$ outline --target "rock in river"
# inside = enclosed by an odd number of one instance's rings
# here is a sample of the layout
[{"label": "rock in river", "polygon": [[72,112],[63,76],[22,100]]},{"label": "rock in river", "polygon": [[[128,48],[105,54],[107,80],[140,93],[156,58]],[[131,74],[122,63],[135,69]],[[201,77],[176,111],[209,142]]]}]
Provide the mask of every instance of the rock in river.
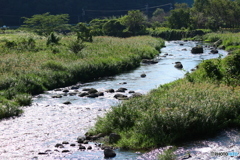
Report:
[{"label": "rock in river", "polygon": [[181,62],[175,62],[175,66],[173,67],[181,69],[183,68],[183,66]]},{"label": "rock in river", "polygon": [[104,150],[104,157],[107,158],[115,157],[116,155],[116,154],[112,149],[108,148],[107,148],[105,149]]},{"label": "rock in river", "polygon": [[191,51],[191,53],[196,54],[203,53],[203,47],[201,46],[195,46],[197,47],[193,47]]},{"label": "rock in river", "polygon": [[146,74],[141,74],[141,76],[142,78],[146,77]]}]

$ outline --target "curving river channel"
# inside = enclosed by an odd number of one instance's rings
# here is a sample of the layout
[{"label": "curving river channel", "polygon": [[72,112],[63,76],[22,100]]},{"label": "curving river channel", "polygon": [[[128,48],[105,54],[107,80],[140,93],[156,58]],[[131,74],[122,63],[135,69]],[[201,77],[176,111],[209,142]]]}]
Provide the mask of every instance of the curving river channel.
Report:
[{"label": "curving river channel", "polygon": [[[124,93],[128,96],[132,95],[128,91],[133,91],[145,94],[160,85],[182,78],[186,72],[196,67],[202,60],[216,58],[220,55],[226,56],[227,52],[223,50],[219,50],[219,54],[209,54],[211,49],[205,46],[203,54],[191,54],[191,48],[196,46],[197,42],[187,41],[170,41],[165,43],[166,47],[161,50],[162,53],[155,59],[160,62],[150,65],[142,65],[137,69],[116,76],[103,78],[96,81],[82,84],[76,84],[74,89],[72,86],[56,90],[48,91],[33,98],[33,104],[24,108],[24,112],[22,116],[3,120],[0,121],[0,160],[45,160],[60,159],[73,160],[104,159],[103,151],[93,146],[96,144],[90,143],[86,146],[92,146],[91,150],[80,151],[77,146],[76,138],[85,134],[94,124],[98,116],[102,116],[113,106],[121,102],[114,98],[115,93],[108,93],[103,91],[110,89],[118,90],[117,89],[123,87],[129,89]],[[210,152],[217,151],[215,152],[235,151],[239,150],[240,142],[239,130],[229,130],[221,133],[216,137],[202,141],[188,143],[183,146],[178,148],[176,152],[179,158],[184,157],[189,152],[193,159],[210,159]],[[149,159],[156,159],[158,154],[165,148],[161,148],[148,153],[130,152],[116,150],[117,155],[113,160],[134,159],[144,160]],[[104,96],[96,98],[78,97],[79,93],[85,88],[94,88],[105,93]],[[184,70],[175,69],[174,64],[179,60],[183,65]],[[56,148],[55,144],[65,142],[70,143],[64,145],[64,148]],[[145,78],[140,78],[143,73],[147,74]],[[60,98],[52,98],[56,95],[61,95]],[[67,89],[70,92],[62,92]],[[220,156],[213,159],[221,158]],[[63,103],[68,102],[68,104]]]}]

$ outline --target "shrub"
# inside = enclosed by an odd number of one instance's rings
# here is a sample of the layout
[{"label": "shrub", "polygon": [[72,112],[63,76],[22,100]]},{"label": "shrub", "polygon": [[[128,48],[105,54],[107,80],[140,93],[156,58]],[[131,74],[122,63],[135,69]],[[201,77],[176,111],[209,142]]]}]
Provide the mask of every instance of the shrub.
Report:
[{"label": "shrub", "polygon": [[86,24],[82,23],[78,23],[76,27],[77,29],[77,39],[80,40],[87,42],[91,42],[93,41],[91,29],[89,27],[88,28]]},{"label": "shrub", "polygon": [[27,106],[31,105],[32,101],[32,96],[28,94],[17,94],[14,98],[15,101],[21,106]]},{"label": "shrub", "polygon": [[175,156],[174,151],[178,148],[174,147],[172,148],[170,148],[166,150],[161,154],[158,156],[158,160],[175,160],[176,158],[176,154]]},{"label": "shrub", "polygon": [[123,31],[126,27],[121,24],[119,20],[115,19],[111,20],[110,20],[103,25],[103,30],[106,35],[111,36],[122,37],[123,35]]},{"label": "shrub", "polygon": [[22,112],[22,111],[16,102],[10,101],[1,97],[0,98],[0,119],[9,117],[13,116],[17,116],[21,114]]},{"label": "shrub", "polygon": [[73,42],[69,44],[69,47],[70,51],[71,51],[76,54],[80,52],[85,46],[82,40],[76,40],[78,41],[73,41]]},{"label": "shrub", "polygon": [[51,45],[55,45],[60,43],[58,42],[62,39],[53,33],[55,32],[51,32],[51,33],[48,37],[46,44],[47,46]]},{"label": "shrub", "polygon": [[42,85],[46,82],[45,81],[44,78],[38,76],[33,74],[26,74],[18,77],[18,81],[16,82],[15,83],[12,87],[13,92],[18,93],[26,93],[33,94],[33,95],[41,93],[47,89]]},{"label": "shrub", "polygon": [[9,49],[11,49],[17,46],[17,43],[14,41],[8,41],[8,39],[5,43],[5,47]]},{"label": "shrub", "polygon": [[212,135],[222,129],[234,125],[238,125],[238,116],[240,112],[240,102],[237,97],[240,95],[240,91],[232,91],[230,88],[222,87],[207,83],[189,83],[184,80],[179,80],[169,84],[167,84],[152,91],[147,95],[140,98],[134,98],[119,105],[120,106],[112,107],[111,111],[107,113],[105,117],[99,118],[94,128],[89,132],[102,133],[108,133],[115,132],[121,135],[122,139],[118,141],[117,145],[121,147],[133,149],[141,149],[157,147],[176,143],[183,142],[205,136]]}]

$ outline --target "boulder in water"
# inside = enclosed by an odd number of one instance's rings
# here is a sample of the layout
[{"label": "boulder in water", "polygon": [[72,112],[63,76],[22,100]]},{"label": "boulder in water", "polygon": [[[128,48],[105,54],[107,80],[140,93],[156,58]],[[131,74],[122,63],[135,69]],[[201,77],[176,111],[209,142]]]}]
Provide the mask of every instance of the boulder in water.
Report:
[{"label": "boulder in water", "polygon": [[107,148],[105,149],[104,150],[104,157],[107,158],[115,157],[116,155],[115,151],[111,150],[113,149]]},{"label": "boulder in water", "polygon": [[196,54],[204,53],[203,52],[203,47],[201,46],[195,46],[197,47],[193,47],[191,51],[191,53]]}]

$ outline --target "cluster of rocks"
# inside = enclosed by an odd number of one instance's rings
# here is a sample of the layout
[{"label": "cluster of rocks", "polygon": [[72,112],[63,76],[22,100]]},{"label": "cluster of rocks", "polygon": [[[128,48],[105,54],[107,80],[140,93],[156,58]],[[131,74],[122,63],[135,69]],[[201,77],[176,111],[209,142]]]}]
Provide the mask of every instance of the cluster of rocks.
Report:
[{"label": "cluster of rocks", "polygon": [[145,64],[154,64],[158,63],[158,61],[153,59],[142,59],[142,63]]},{"label": "cluster of rocks", "polygon": [[[195,46],[197,47],[193,47],[191,51],[192,54],[199,54],[203,53],[203,46]],[[209,54],[218,54],[218,50],[216,48],[212,47],[210,48],[211,50]]]},{"label": "cluster of rocks", "polygon": [[183,67],[182,63],[180,62],[175,62],[175,67],[174,65],[175,68],[182,69]]},{"label": "cluster of rocks", "polygon": [[[101,133],[99,133],[99,134],[91,136],[81,136],[77,138],[76,143],[70,143],[66,141],[63,141],[65,142],[55,144],[55,148],[54,151],[50,150],[46,150],[45,152],[40,152],[37,154],[42,155],[52,154],[54,152],[68,153],[73,151],[70,149],[66,149],[64,148],[69,148],[69,146],[75,148],[72,150],[76,151],[76,146],[77,148],[77,150],[81,151],[96,150],[103,150],[104,158],[109,158],[114,157],[116,156],[116,152],[113,150],[117,148],[115,148],[111,146],[106,146],[100,143],[91,143],[90,145],[90,142],[93,142],[101,138],[106,137],[106,135]],[[116,143],[121,138],[120,135],[119,135],[115,133],[111,133],[111,134],[107,136],[108,140],[108,143],[111,144]]]},{"label": "cluster of rocks", "polygon": [[[204,51],[203,46],[199,45],[197,45],[197,46],[192,48],[191,51],[192,54],[202,54]],[[219,53],[217,49],[214,47],[209,48],[211,49],[209,54],[218,54]],[[175,62],[175,66],[173,66],[179,69],[182,69],[183,68],[183,64],[182,66],[181,62]],[[219,45],[218,43],[217,45],[214,43],[215,46]],[[195,71],[195,69],[190,70],[193,71]],[[221,47],[224,48],[224,46]],[[185,50],[187,49],[182,49]],[[217,42],[219,42],[218,40]]]},{"label": "cluster of rocks", "polygon": [[[119,88],[116,90],[112,89],[108,89],[102,92],[103,91],[98,91],[97,89],[93,88],[83,88],[81,92],[75,86],[68,89],[56,89],[53,91],[59,91],[63,92],[63,93],[51,96],[53,97],[51,98],[61,98],[68,95],[70,96],[74,96],[78,95],[80,97],[96,98],[97,97],[104,96],[104,93],[116,93],[113,97],[119,100],[126,100],[130,98],[142,96],[142,94],[140,93],[135,93],[135,91],[128,91],[129,95],[130,94],[132,95],[128,97],[127,95],[120,93],[126,93],[128,89],[123,87]],[[62,103],[67,105],[72,103],[69,101],[65,101],[67,102],[64,102]],[[141,75],[141,77],[145,77],[147,75]],[[128,84],[125,82],[121,84]]]},{"label": "cluster of rocks", "polygon": [[[121,138],[121,136],[120,135],[116,133],[112,133],[108,135],[107,135],[100,133],[96,135],[90,136],[92,135],[88,135],[88,133],[86,133],[86,137],[85,138],[90,140],[95,141],[99,139],[104,137],[108,137],[108,144],[113,144],[120,140]],[[111,146],[107,146],[100,144],[96,145],[101,148],[103,151],[104,149],[104,157],[106,158],[115,157],[116,155],[116,154],[113,147]]]}]

